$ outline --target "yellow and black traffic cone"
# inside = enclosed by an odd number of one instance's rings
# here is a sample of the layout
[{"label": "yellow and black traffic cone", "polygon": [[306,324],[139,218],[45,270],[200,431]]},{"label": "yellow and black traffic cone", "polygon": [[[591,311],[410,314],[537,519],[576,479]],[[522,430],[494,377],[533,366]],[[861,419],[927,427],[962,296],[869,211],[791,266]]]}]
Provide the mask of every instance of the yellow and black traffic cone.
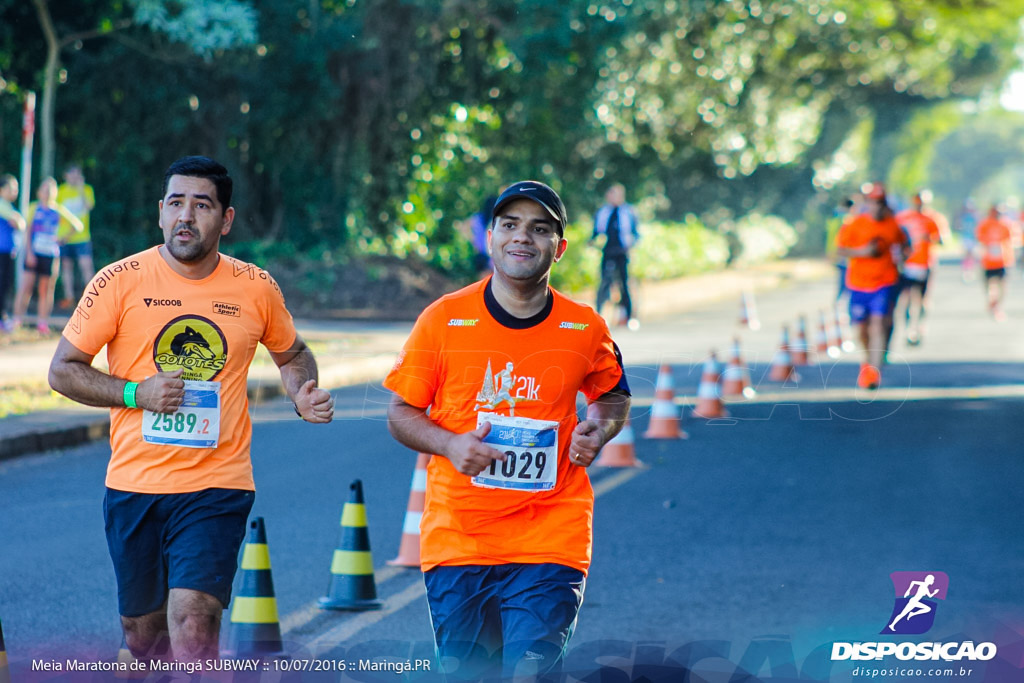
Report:
[{"label": "yellow and black traffic cone", "polygon": [[249,536],[244,547],[242,556],[240,589],[232,601],[228,641],[223,654],[229,657],[278,656],[283,655],[283,650],[276,599],[273,586],[270,557],[263,517],[256,517],[250,523]]},{"label": "yellow and black traffic cone", "polygon": [[5,645],[3,636],[2,623],[0,621],[0,683],[10,683],[10,674]]},{"label": "yellow and black traffic cone", "polygon": [[331,579],[327,595],[319,600],[321,609],[346,610],[372,610],[381,608],[382,604],[377,598],[364,499],[361,480],[356,479],[350,486],[350,500],[344,505],[341,520],[341,532],[339,544],[334,552],[331,565]]}]

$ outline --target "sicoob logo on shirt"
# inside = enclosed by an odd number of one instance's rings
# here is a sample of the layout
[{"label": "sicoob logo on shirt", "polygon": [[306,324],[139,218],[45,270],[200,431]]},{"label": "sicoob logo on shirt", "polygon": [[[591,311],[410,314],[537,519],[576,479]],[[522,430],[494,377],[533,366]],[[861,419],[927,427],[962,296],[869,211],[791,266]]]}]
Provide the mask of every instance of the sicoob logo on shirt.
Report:
[{"label": "sicoob logo on shirt", "polygon": [[228,351],[226,339],[220,329],[211,321],[203,317],[195,315],[185,315],[177,318],[169,322],[158,335],[154,347],[154,359],[158,370],[163,371],[183,370],[182,379],[189,380],[208,381],[214,379],[225,366]]}]

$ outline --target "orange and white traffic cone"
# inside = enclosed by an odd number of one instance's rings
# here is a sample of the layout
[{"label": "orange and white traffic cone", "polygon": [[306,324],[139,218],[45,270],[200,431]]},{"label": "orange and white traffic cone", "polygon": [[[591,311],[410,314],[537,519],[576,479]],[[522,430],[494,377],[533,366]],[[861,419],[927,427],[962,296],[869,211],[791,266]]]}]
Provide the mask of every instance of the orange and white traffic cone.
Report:
[{"label": "orange and white traffic cone", "polygon": [[680,428],[680,418],[675,402],[674,389],[671,366],[665,364],[660,367],[655,386],[655,394],[651,409],[651,415],[648,428],[643,438],[654,439],[671,439],[688,438],[687,434]]},{"label": "orange and white traffic cone", "polygon": [[420,523],[424,509],[427,478],[427,466],[431,455],[419,452],[412,479],[406,514],[405,514],[399,552],[397,557],[387,561],[387,565],[420,568]]},{"label": "orange and white traffic cone", "polygon": [[634,434],[628,415],[621,431],[604,445],[599,454],[598,459],[593,463],[597,466],[618,468],[629,467],[641,467],[642,463],[636,458],[634,442]]},{"label": "orange and white traffic cone", "polygon": [[802,315],[798,319],[798,323],[795,341],[790,348],[791,356],[791,361],[794,366],[808,365],[808,347],[806,331],[806,316]]},{"label": "orange and white traffic cone", "polygon": [[718,361],[714,350],[712,350],[704,365],[701,380],[698,388],[696,404],[693,415],[707,419],[726,417],[728,414],[722,402],[719,388],[720,370]]},{"label": "orange and white traffic cone", "polygon": [[843,339],[838,313],[833,310],[833,318],[829,336],[827,353],[830,358],[837,359],[841,356],[842,351]]},{"label": "orange and white traffic cone", "polygon": [[751,384],[748,370],[741,360],[740,353],[740,343],[738,338],[734,338],[731,357],[728,365],[722,375],[722,396],[728,398],[737,398],[741,397],[752,398],[756,393]]},{"label": "orange and white traffic cone", "polygon": [[819,325],[816,337],[815,349],[817,358],[822,359],[828,355],[829,347],[828,336],[826,328],[825,310],[819,310]]},{"label": "orange and white traffic cone", "polygon": [[757,315],[756,304],[754,300],[753,293],[749,291],[744,291],[741,296],[741,307],[739,320],[739,324],[755,331],[760,329],[761,325]]},{"label": "orange and white traffic cone", "polygon": [[796,378],[796,374],[790,354],[790,343],[788,326],[782,326],[782,337],[779,350],[775,355],[772,362],[769,373],[769,377],[770,381],[783,382]]},{"label": "orange and white traffic cone", "polygon": [[835,318],[836,336],[839,342],[839,347],[841,351],[849,353],[854,351],[856,347],[853,341],[848,335],[844,335],[843,330],[843,323],[844,317],[848,322],[848,316],[844,316],[841,312],[838,306],[834,310]]}]

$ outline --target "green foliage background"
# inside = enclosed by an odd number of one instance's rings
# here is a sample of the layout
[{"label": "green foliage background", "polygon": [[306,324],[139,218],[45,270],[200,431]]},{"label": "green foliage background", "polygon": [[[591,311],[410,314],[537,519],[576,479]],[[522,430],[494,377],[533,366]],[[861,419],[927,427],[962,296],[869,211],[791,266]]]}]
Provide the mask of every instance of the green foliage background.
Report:
[{"label": "green foliage background", "polygon": [[[415,255],[452,275],[470,277],[469,248],[455,227],[503,184],[519,178],[541,178],[561,192],[581,232],[611,181],[624,182],[646,225],[646,243],[671,246],[636,255],[636,266],[653,275],[703,269],[719,262],[718,239],[731,240],[772,214],[785,243],[810,254],[824,251],[824,224],[836,200],[869,179],[886,178],[901,192],[927,182],[948,191],[952,205],[1013,161],[1007,153],[977,163],[981,175],[971,175],[961,160],[981,138],[986,149],[1018,150],[1018,118],[1003,118],[998,133],[958,103],[983,101],[1016,65],[1021,0],[563,0],[217,0],[90,0],[86,2],[0,0],[0,170],[17,169],[24,92],[44,88],[46,53],[35,5],[47,7],[58,35],[69,39],[61,48],[55,112],[55,165],[81,159],[100,200],[92,218],[100,261],[153,244],[160,177],[169,162],[183,154],[209,154],[233,169],[240,220],[230,242],[257,262],[287,253],[334,265],[363,254]],[[585,284],[596,254],[581,248],[560,278]],[[715,238],[698,237],[697,224],[707,225]]]}]

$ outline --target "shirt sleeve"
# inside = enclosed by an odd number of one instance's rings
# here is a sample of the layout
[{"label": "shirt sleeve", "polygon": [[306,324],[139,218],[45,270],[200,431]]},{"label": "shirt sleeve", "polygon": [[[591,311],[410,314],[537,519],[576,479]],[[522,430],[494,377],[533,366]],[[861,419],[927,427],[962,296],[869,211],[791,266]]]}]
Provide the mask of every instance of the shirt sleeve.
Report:
[{"label": "shirt sleeve", "polygon": [[584,379],[581,390],[589,401],[595,400],[607,393],[616,389],[623,391],[628,395],[629,390],[624,371],[621,354],[611,337],[606,324],[600,319],[599,333],[593,347],[590,370]]},{"label": "shirt sleeve", "polygon": [[860,223],[859,217],[858,217],[841,225],[836,236],[836,246],[842,248],[851,248],[857,246],[852,243],[855,233]]},{"label": "shirt sleeve", "polygon": [[291,348],[295,341],[297,334],[292,316],[286,307],[284,296],[274,278],[265,271],[261,273],[266,275],[266,288],[264,294],[264,331],[260,341],[269,351],[276,353],[286,351]]},{"label": "shirt sleeve", "polygon": [[82,352],[94,356],[117,335],[121,313],[120,281],[124,278],[115,278],[110,281],[104,281],[105,276],[99,272],[85,288],[86,293],[79,302],[63,332],[64,337]]},{"label": "shirt sleeve", "polygon": [[392,368],[383,383],[386,388],[396,393],[408,404],[423,409],[430,407],[434,402],[441,378],[441,362],[442,340],[436,305],[427,308],[418,318],[411,333]]}]

